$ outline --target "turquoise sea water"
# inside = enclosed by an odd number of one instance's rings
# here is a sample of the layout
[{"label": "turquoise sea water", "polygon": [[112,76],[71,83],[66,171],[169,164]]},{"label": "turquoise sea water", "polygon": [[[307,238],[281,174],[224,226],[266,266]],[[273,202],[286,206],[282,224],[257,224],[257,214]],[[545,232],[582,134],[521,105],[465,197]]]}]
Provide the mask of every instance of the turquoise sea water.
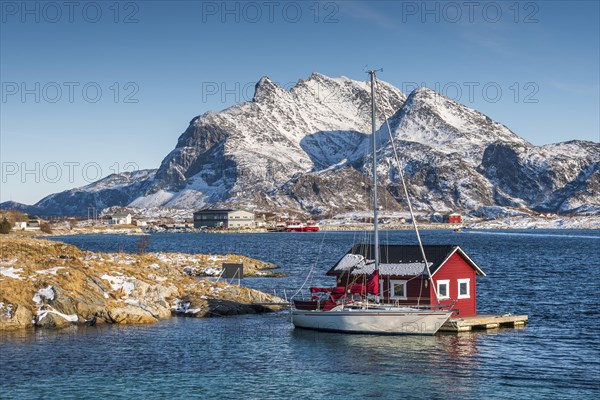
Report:
[{"label": "turquoise sea water", "polygon": [[[475,231],[460,233],[441,231],[423,231],[426,243],[458,243],[489,275],[478,279],[478,312],[528,314],[531,320],[526,328],[457,334],[439,334],[434,337],[349,335],[294,330],[286,312],[210,319],[171,318],[149,326],[115,326],[75,327],[60,331],[32,330],[0,334],[0,399],[55,398],[187,398],[338,399],[355,398],[476,399],[493,396],[499,398],[596,398],[600,396],[600,315],[597,298],[600,288],[600,231]],[[177,251],[207,253],[234,252],[275,262],[288,277],[244,279],[243,284],[280,294],[289,293],[303,282],[311,264],[316,263],[315,285],[329,283],[322,275],[353,243],[364,239],[361,233],[324,233],[224,234],[152,234],[148,251]],[[85,249],[108,251],[135,251],[140,237],[95,235],[59,238]],[[382,240],[392,243],[414,243],[411,232],[384,232]]]}]

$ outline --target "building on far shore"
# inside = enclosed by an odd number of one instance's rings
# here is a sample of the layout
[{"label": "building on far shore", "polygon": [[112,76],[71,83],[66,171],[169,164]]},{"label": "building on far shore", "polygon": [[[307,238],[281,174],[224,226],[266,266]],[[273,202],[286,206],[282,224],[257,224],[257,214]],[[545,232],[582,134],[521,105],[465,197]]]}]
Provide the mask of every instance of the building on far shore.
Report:
[{"label": "building on far shore", "polygon": [[254,213],[248,212],[243,210],[225,209],[205,209],[194,212],[194,228],[222,228],[226,229],[233,228],[253,228],[255,225],[255,217]]},{"label": "building on far shore", "polygon": [[27,222],[23,221],[17,221],[16,223],[15,221],[14,228],[16,230],[25,230],[27,227]]},{"label": "building on far shore", "polygon": [[110,224],[117,225],[131,225],[132,221],[132,215],[129,213],[115,213],[110,216]]},{"label": "building on far shore", "polygon": [[35,231],[36,230],[41,230],[41,226],[42,220],[40,219],[31,219],[27,222],[25,230]]},{"label": "building on far shore", "polygon": [[462,223],[462,217],[460,214],[456,213],[452,213],[448,215],[445,215],[444,218],[444,222],[451,224],[458,224]]}]

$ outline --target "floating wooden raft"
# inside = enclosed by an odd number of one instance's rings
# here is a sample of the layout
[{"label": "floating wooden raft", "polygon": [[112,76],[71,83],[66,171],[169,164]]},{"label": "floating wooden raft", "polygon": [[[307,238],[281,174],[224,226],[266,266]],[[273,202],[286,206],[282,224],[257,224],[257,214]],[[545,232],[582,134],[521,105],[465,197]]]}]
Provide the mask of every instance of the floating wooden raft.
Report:
[{"label": "floating wooden raft", "polygon": [[515,315],[505,314],[503,315],[479,315],[468,317],[452,319],[448,320],[440,329],[440,331],[457,332],[461,332],[475,330],[495,329],[503,327],[519,328],[525,326],[528,319],[528,315]]}]

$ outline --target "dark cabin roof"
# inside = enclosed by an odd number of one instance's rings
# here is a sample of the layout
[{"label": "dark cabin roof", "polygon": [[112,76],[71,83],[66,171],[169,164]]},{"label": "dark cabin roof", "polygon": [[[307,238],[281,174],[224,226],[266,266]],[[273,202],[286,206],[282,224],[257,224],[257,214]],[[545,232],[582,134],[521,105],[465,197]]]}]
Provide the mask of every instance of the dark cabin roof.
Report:
[{"label": "dark cabin roof", "polygon": [[194,214],[209,213],[227,213],[237,211],[239,210],[236,210],[227,208],[223,209],[209,208],[205,209],[202,209],[195,212],[194,213]]},{"label": "dark cabin roof", "polygon": [[[380,245],[380,274],[386,276],[392,275],[407,276],[426,274],[424,262],[419,245]],[[356,244],[325,275],[338,276],[345,273],[358,274],[371,274],[374,270],[374,244]],[[458,245],[423,245],[432,276],[456,251],[479,275],[485,276],[484,271],[472,261]]]}]

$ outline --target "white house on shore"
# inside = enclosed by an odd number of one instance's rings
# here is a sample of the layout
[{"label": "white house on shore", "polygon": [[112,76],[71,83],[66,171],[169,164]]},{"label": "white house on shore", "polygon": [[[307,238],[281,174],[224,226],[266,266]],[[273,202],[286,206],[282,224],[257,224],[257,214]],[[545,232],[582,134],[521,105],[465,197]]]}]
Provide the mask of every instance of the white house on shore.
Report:
[{"label": "white house on shore", "polygon": [[27,227],[27,222],[23,221],[17,221],[16,223],[15,221],[14,229],[17,230],[25,230]]},{"label": "white house on shore", "polygon": [[129,213],[116,213],[110,216],[110,224],[117,225],[131,225],[132,221],[132,215]]},{"label": "white house on shore", "polygon": [[207,209],[194,212],[194,228],[222,228],[226,229],[233,228],[251,228],[255,226],[255,215],[254,213],[242,210],[226,209]]}]

